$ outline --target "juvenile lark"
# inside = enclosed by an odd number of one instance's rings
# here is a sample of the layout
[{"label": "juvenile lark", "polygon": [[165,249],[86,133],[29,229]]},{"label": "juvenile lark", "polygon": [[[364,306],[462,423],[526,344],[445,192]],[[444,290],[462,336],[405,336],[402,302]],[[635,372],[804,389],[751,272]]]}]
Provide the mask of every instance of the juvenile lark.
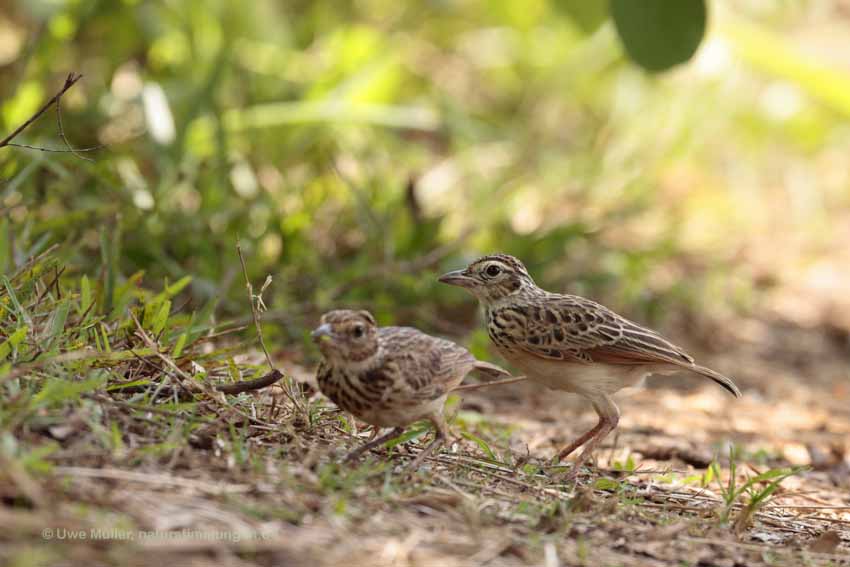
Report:
[{"label": "juvenile lark", "polygon": [[442,414],[447,395],[473,369],[491,376],[510,375],[506,371],[495,365],[478,360],[465,349],[449,341],[433,337],[409,327],[378,327],[369,311],[335,310],[322,315],[320,326],[311,334],[325,358],[318,370],[317,381],[322,392],[342,409],[377,428],[394,427],[392,431],[359,447],[348,455],[347,460],[352,460],[363,453],[401,434],[405,426],[422,419],[428,419],[436,429],[435,439],[421,452],[410,466],[410,470],[416,469],[425,458],[446,441],[447,427]]},{"label": "juvenile lark", "polygon": [[597,425],[563,449],[558,456],[559,461],[586,443],[571,473],[573,478],[597,445],[617,426],[620,413],[610,395],[625,387],[634,385],[650,374],[665,374],[685,369],[712,379],[736,397],[742,395],[733,381],[711,369],[696,364],[691,356],[656,332],[623,318],[602,305],[578,296],[550,293],[538,287],[519,260],[509,255],[497,254],[477,259],[465,269],[446,273],[438,279],[442,282],[468,289],[485,306],[488,334],[503,357],[527,374],[529,378],[552,388],[579,394],[590,401],[599,417]]}]

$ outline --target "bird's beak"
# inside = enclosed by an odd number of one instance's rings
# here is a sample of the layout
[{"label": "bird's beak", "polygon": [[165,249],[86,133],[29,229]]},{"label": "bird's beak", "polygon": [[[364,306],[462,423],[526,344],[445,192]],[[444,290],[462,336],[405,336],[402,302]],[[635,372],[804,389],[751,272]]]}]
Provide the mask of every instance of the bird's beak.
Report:
[{"label": "bird's beak", "polygon": [[326,323],[321,325],[311,332],[311,336],[314,342],[321,342],[319,341],[330,339],[332,335],[332,330],[330,325]]},{"label": "bird's beak", "polygon": [[466,274],[464,270],[455,270],[442,275],[438,279],[439,282],[466,288],[472,287],[475,283],[474,279]]}]

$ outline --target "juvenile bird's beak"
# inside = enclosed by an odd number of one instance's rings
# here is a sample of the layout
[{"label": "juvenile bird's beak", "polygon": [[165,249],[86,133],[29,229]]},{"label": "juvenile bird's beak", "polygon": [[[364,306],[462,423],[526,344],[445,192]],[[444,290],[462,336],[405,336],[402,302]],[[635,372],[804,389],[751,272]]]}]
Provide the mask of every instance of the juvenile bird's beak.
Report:
[{"label": "juvenile bird's beak", "polygon": [[440,282],[465,288],[472,287],[476,281],[466,274],[464,270],[455,270],[442,275],[438,279]]},{"label": "juvenile bird's beak", "polygon": [[320,342],[324,337],[330,338],[332,334],[332,330],[330,325],[326,323],[321,325],[311,332],[311,336],[314,342]]}]

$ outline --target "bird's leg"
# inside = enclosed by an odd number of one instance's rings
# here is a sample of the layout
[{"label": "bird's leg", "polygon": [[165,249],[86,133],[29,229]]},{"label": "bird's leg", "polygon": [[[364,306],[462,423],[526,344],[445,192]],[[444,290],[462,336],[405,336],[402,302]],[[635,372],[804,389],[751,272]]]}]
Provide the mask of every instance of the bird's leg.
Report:
[{"label": "bird's leg", "polygon": [[424,460],[431,454],[445,443],[448,436],[448,430],[442,415],[436,414],[429,418],[435,430],[435,437],[433,441],[423,449],[411,463],[406,468],[406,472],[411,473],[418,469]]},{"label": "bird's leg", "polygon": [[560,451],[556,459],[556,462],[560,462],[580,447],[591,438],[598,434],[605,424],[604,419],[600,416],[598,423],[593,428],[582,435]]},{"label": "bird's leg", "polygon": [[589,439],[582,452],[575,462],[571,471],[567,476],[567,480],[574,480],[578,474],[582,465],[590,458],[594,450],[603,439],[612,431],[617,427],[620,415],[619,410],[610,397],[605,394],[591,401],[593,406],[600,418],[600,422],[593,430],[597,430]]},{"label": "bird's leg", "polygon": [[345,457],[344,462],[351,462],[367,451],[379,446],[393,438],[399,436],[405,429],[401,427],[396,427],[386,434],[377,438],[374,438],[368,442],[353,450]]}]

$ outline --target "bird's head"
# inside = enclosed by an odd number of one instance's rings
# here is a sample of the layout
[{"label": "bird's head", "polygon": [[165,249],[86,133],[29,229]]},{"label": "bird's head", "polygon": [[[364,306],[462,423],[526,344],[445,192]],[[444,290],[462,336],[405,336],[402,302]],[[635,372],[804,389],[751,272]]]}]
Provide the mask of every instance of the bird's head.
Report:
[{"label": "bird's head", "polygon": [[464,269],[450,272],[440,276],[439,281],[467,289],[484,304],[490,304],[515,294],[536,288],[535,284],[522,262],[513,256],[502,254],[495,254],[482,257],[474,261]]},{"label": "bird's head", "polygon": [[370,312],[363,310],[334,310],[324,314],[320,320],[320,324],[311,334],[312,339],[317,345],[325,359],[332,364],[340,364],[353,365],[359,367],[369,367],[370,363],[379,353],[378,328],[375,320]]}]

